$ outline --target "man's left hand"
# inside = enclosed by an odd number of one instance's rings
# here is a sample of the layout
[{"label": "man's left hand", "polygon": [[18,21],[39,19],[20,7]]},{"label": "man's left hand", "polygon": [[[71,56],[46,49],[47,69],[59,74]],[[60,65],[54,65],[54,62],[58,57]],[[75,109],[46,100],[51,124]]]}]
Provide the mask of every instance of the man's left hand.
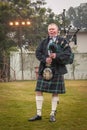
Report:
[{"label": "man's left hand", "polygon": [[56,53],[51,53],[50,56],[53,60],[54,59],[56,58]]}]

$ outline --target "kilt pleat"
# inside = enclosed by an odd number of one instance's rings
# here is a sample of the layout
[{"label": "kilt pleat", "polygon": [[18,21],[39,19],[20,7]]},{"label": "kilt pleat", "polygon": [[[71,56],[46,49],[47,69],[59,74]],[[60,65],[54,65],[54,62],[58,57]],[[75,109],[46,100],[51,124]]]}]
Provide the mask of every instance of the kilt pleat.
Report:
[{"label": "kilt pleat", "polygon": [[35,91],[38,91],[52,93],[61,94],[65,93],[65,89],[64,76],[62,75],[54,75],[52,79],[47,81],[48,80],[44,80],[42,76],[43,75],[39,75],[37,82]]}]

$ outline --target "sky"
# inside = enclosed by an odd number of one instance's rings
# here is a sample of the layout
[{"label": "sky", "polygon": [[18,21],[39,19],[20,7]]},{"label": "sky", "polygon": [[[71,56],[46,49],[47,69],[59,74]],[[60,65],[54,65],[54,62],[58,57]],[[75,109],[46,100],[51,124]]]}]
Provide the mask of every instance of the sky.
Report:
[{"label": "sky", "polygon": [[45,0],[47,4],[46,3],[46,7],[48,7],[52,9],[52,10],[55,14],[59,14],[63,12],[63,8],[64,9],[68,10],[71,6],[73,7],[77,7],[78,6],[82,3],[87,3],[87,0]]}]

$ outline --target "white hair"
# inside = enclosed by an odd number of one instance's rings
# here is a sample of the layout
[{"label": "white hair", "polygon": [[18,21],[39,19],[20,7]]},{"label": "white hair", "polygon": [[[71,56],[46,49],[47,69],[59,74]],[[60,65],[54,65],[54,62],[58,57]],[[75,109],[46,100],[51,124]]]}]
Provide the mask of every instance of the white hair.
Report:
[{"label": "white hair", "polygon": [[56,26],[56,27],[58,31],[58,27],[57,24],[53,23],[52,23],[48,25],[48,30],[49,28],[49,26]]}]

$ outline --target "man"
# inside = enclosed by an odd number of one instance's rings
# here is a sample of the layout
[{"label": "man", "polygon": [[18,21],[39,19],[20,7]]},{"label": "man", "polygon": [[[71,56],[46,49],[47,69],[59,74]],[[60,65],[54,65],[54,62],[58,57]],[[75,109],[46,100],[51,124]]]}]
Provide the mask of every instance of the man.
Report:
[{"label": "man", "polygon": [[[48,38],[44,39],[41,43],[36,50],[36,56],[39,61],[40,61],[39,70],[39,74],[36,87],[36,104],[37,112],[36,116],[33,117],[28,120],[30,121],[34,121],[43,119],[42,118],[42,112],[43,96],[43,92],[52,93],[52,107],[49,120],[51,122],[55,122],[56,120],[56,113],[57,105],[59,101],[59,97],[58,94],[62,94],[65,93],[64,77],[63,76],[67,71],[65,64],[64,65],[63,61],[68,59],[70,55],[71,51],[71,49],[69,45],[68,45],[66,40],[58,35],[59,32],[58,27],[55,23],[52,23],[48,25]],[[51,45],[52,44],[54,45]]]}]

